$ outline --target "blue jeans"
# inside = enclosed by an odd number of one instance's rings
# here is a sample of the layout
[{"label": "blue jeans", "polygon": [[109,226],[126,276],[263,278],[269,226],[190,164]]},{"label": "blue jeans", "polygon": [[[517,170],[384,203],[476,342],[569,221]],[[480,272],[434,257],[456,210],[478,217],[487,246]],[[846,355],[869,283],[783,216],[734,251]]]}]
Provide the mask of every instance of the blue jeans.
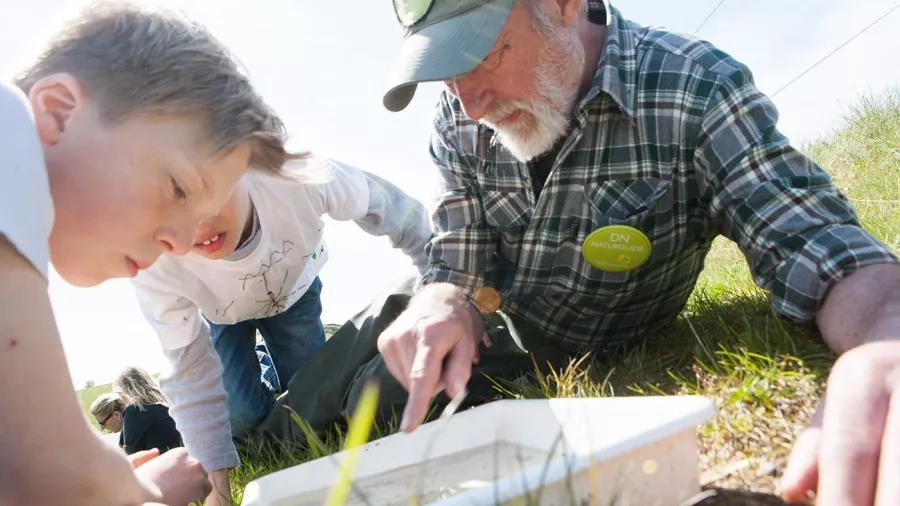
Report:
[{"label": "blue jeans", "polygon": [[[234,437],[242,436],[258,424],[271,410],[282,383],[286,384],[303,363],[325,344],[324,326],[321,321],[321,280],[317,277],[310,285],[306,293],[284,312],[270,317],[244,321],[228,325],[209,322],[213,347],[219,356],[223,366],[223,381],[226,392],[231,428]],[[268,353],[257,347],[256,338],[257,329],[261,335]]]}]

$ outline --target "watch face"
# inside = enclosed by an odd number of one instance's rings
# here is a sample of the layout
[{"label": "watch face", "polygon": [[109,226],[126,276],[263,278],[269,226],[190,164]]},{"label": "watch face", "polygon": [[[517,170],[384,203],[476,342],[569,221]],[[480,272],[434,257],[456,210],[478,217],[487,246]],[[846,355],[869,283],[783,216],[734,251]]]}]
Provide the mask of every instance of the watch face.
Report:
[{"label": "watch face", "polygon": [[432,5],[434,0],[393,0],[394,9],[398,20],[403,26],[408,27],[417,23],[423,19],[428,13]]}]

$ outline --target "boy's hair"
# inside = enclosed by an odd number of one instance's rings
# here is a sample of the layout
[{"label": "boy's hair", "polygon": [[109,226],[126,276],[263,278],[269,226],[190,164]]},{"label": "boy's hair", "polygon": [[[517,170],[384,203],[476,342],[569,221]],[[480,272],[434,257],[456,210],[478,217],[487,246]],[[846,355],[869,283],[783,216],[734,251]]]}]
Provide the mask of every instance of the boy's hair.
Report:
[{"label": "boy's hair", "polygon": [[214,152],[226,152],[250,141],[252,148],[250,168],[280,176],[282,166],[290,160],[309,158],[309,153],[290,154],[285,149],[286,133],[282,121],[257,93],[229,50],[201,25],[172,10],[139,6],[133,2],[98,2],[82,13],[53,38],[34,63],[16,77],[16,84],[27,94],[31,87],[43,77],[57,73],[69,73],[79,80],[86,95],[96,103],[105,121],[113,125],[134,114],[193,115],[206,120]]}]

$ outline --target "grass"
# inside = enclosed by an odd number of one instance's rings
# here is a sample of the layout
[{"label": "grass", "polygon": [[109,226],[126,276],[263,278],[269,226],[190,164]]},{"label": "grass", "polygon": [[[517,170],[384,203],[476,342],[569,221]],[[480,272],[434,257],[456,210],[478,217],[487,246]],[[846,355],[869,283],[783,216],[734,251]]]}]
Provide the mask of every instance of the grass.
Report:
[{"label": "grass", "polygon": [[[743,255],[732,243],[719,238],[707,259],[707,265],[685,309],[664,338],[597,360],[586,360],[554,375],[532,377],[504,386],[508,395],[518,398],[701,394],[714,400],[719,413],[700,429],[701,463],[707,481],[715,486],[770,493],[775,491],[794,439],[806,425],[824,389],[824,384],[835,357],[812,331],[783,323],[771,312],[766,294],[753,284]],[[890,93],[879,98],[865,97],[847,114],[845,127],[824,139],[800,148],[826,169],[856,207],[865,229],[900,253],[900,139],[900,94]],[[264,451],[243,457],[242,466],[231,473],[234,497],[239,503],[243,486],[257,477],[341,450],[343,434],[337,434],[284,456]]]},{"label": "grass", "polygon": [[112,391],[112,384],[106,384],[102,385],[97,385],[77,391],[77,394],[82,410],[90,423],[95,429],[100,430],[100,428],[96,423],[94,417],[90,415],[90,406],[99,396]]}]

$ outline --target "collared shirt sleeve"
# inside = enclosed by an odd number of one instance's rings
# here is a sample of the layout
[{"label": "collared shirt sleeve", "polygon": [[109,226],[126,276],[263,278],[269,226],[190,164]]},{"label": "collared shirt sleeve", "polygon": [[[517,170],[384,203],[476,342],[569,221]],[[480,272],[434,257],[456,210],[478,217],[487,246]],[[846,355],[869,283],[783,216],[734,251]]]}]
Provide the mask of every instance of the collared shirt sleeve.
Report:
[{"label": "collared shirt sleeve", "polygon": [[439,186],[432,218],[433,237],[426,247],[429,263],[428,267],[422,278],[421,284],[447,282],[458,286],[470,297],[474,297],[479,288],[485,286],[485,275],[492,269],[498,242],[498,235],[487,224],[475,174],[476,164],[474,154],[468,155],[461,150],[459,143],[459,135],[454,125],[454,114],[444,98],[441,102],[434,124],[430,146],[430,154],[439,171]]},{"label": "collared shirt sleeve", "polygon": [[841,279],[866,266],[883,263],[900,263],[888,247],[880,242],[861,226],[853,207],[820,166],[791,146],[787,138],[776,127],[777,111],[772,101],[757,89],[748,68],[729,59],[724,64],[731,70],[721,73],[704,114],[695,151],[695,162],[701,170],[709,214],[723,235],[735,241],[745,255],[756,284],[770,292],[774,310],[784,318],[800,323],[812,322],[829,289]]}]

